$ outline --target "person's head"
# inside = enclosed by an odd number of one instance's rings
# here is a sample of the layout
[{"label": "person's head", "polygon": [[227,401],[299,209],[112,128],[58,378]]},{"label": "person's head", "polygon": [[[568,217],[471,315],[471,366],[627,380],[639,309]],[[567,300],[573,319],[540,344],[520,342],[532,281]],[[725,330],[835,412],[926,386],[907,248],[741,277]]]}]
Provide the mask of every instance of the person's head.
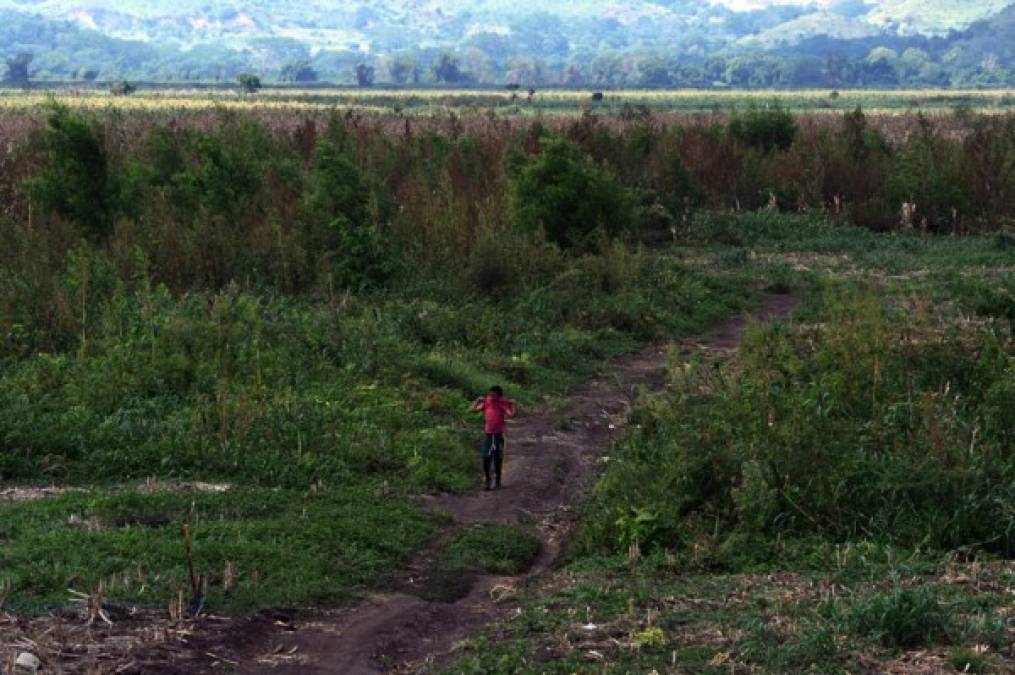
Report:
[{"label": "person's head", "polygon": [[499,398],[503,396],[503,391],[502,387],[498,385],[493,385],[489,390],[488,395],[492,396],[496,398]]}]

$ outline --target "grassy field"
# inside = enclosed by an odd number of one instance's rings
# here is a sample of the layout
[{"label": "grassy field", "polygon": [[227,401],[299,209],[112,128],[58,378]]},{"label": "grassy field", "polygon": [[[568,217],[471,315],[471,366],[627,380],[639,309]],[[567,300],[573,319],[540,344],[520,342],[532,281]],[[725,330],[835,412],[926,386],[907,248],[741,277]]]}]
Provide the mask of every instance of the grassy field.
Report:
[{"label": "grassy field", "polygon": [[335,107],[378,113],[397,111],[422,115],[451,110],[473,111],[484,110],[503,115],[531,115],[541,113],[576,114],[585,109],[608,113],[619,113],[630,107],[643,106],[658,112],[714,112],[775,102],[795,112],[846,112],[861,106],[870,113],[922,111],[929,114],[947,114],[959,107],[986,112],[1003,112],[1015,109],[1015,89],[958,89],[776,90],[604,90],[602,100],[593,100],[591,90],[537,90],[531,98],[527,91],[451,89],[362,89],[350,88],[278,89],[266,88],[252,95],[236,91],[187,89],[142,90],[130,96],[115,96],[103,89],[60,89],[27,93],[21,90],[0,90],[0,109],[21,109],[42,105],[53,97],[66,104],[88,108],[148,109],[152,108],[190,110],[219,106],[239,110],[259,109],[326,110]]},{"label": "grassy field", "polygon": [[[449,535],[447,519],[420,511],[419,494],[469,491],[477,486],[476,431],[467,403],[496,381],[526,408],[556,408],[568,386],[599,373],[610,356],[699,331],[758,302],[760,293],[792,291],[804,300],[795,322],[750,330],[736,357],[673,361],[668,391],[638,402],[632,433],[615,448],[587,505],[565,569],[533,587],[520,617],[481,639],[459,664],[469,672],[634,669],[814,671],[925,657],[987,670],[1011,666],[1010,559],[1015,552],[1012,325],[1015,320],[1015,116],[958,111],[934,120],[915,115],[794,115],[784,109],[758,109],[686,123],[647,111],[518,124],[481,114],[423,115],[415,125],[390,111],[373,118],[310,111],[268,92],[235,102],[247,111],[213,109],[205,94],[175,108],[172,99],[79,97],[84,106],[41,105],[32,95],[7,98],[0,123],[0,605],[30,615],[66,603],[70,590],[103,593],[110,602],[164,607],[189,585],[182,527],[192,527],[194,559],[215,611],[332,606],[388,585],[405,561],[432,542],[446,541],[436,559],[448,569],[513,573],[525,568],[538,546],[513,528],[479,527]],[[419,92],[425,111],[438,93]]]},{"label": "grassy field", "polygon": [[[576,267],[562,272],[548,285],[502,301],[429,296],[421,289],[340,302],[288,301],[236,290],[178,298],[125,295],[109,301],[120,309],[87,337],[86,349],[5,361],[2,369],[4,448],[0,468],[5,484],[72,485],[84,490],[45,500],[2,505],[3,574],[11,586],[6,600],[19,607],[66,600],[66,588],[93,589],[103,578],[116,600],[161,603],[186,581],[180,526],[193,525],[197,565],[208,572],[214,606],[231,609],[341,601],[355,590],[377,585],[442,524],[409,504],[408,497],[423,491],[472,489],[478,479],[467,402],[499,381],[526,406],[540,406],[569,383],[591,375],[608,355],[635,348],[641,339],[696,330],[748,301],[738,284],[687,273],[672,257],[647,255],[632,262],[632,280],[612,293],[586,292],[602,285]],[[210,494],[173,488],[173,481],[197,480],[228,484],[228,492]],[[225,566],[233,565],[235,587],[224,586]],[[583,317],[568,318],[568,306],[582,308]],[[164,482],[145,491],[149,476]]]},{"label": "grassy field", "polygon": [[[793,323],[754,329],[733,356],[687,363],[674,359],[669,392],[643,400],[633,419],[641,426],[610,452],[611,461],[584,513],[582,529],[562,570],[528,588],[519,617],[479,638],[447,672],[569,673],[574,672],[1011,672],[1015,662],[1010,594],[1015,583],[1011,459],[1015,441],[1009,415],[1015,403],[1011,299],[1015,290],[1015,258],[1009,237],[939,239],[878,235],[796,216],[718,216],[702,227],[701,244],[728,242],[683,250],[700,268],[772,276],[782,267],[788,284],[804,294],[805,302]],[[731,239],[749,254],[731,255]]]}]

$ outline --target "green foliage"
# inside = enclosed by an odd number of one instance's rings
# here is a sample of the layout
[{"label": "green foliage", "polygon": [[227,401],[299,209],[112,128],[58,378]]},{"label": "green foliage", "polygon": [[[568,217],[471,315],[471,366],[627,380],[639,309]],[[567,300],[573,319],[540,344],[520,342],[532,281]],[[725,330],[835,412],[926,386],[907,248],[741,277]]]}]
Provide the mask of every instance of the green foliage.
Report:
[{"label": "green foliage", "polygon": [[636,632],[631,635],[631,643],[638,649],[657,649],[667,645],[667,638],[665,632],[657,626],[654,626],[641,631]]},{"label": "green foliage", "polygon": [[456,532],[442,553],[446,565],[464,571],[480,571],[493,574],[508,575],[516,575],[526,571],[538,555],[541,545],[539,539],[530,533],[513,526],[501,525],[474,525]]},{"label": "green foliage", "polygon": [[515,173],[512,186],[514,207],[520,226],[529,231],[543,230],[549,240],[564,248],[589,249],[597,236],[616,237],[632,227],[634,216],[634,205],[632,195],[604,169],[596,165],[572,143],[560,138],[549,137],[543,139],[540,154],[522,161]]},{"label": "green foliage", "polygon": [[737,654],[749,662],[765,666],[767,672],[805,672],[814,671],[831,665],[838,651],[834,632],[824,625],[805,625],[799,633],[788,639],[781,639],[763,619],[755,618],[748,623],[745,633],[736,645]]},{"label": "green foliage", "polygon": [[45,126],[34,139],[33,148],[40,158],[41,166],[37,173],[23,185],[35,208],[43,213],[54,213],[78,224],[89,238],[100,240],[108,236],[112,228],[111,178],[101,130],[95,122],[68,108],[54,104],[50,109]]},{"label": "green foliage", "polygon": [[963,673],[988,673],[992,661],[983,653],[967,648],[954,648],[948,653],[947,658],[948,663],[957,671]]},{"label": "green foliage", "polygon": [[[97,13],[94,28],[66,23],[63,5],[30,6],[10,2],[0,14],[0,41],[14,49],[34,49],[33,76],[39,79],[75,79],[95,73],[146,81],[219,81],[267,63],[311,66],[323,80],[349,83],[360,55],[354,50],[336,50],[330,31],[354,29],[371,45],[371,56],[381,63],[408,61],[410,65],[391,69],[386,81],[400,85],[410,80],[417,61],[427,68],[430,81],[456,83],[468,75],[478,84],[543,82],[568,86],[675,88],[765,87],[844,88],[829,94],[815,92],[812,98],[826,106],[849,94],[846,87],[995,86],[1012,83],[1010,51],[1001,47],[1012,41],[1011,13],[995,2],[951,4],[935,0],[915,11],[911,1],[876,7],[849,2],[809,7],[769,8],[762,11],[730,11],[729,5],[703,5],[687,12],[666,11],[674,3],[654,0],[632,16],[642,19],[635,30],[602,18],[603,3],[579,5],[558,1],[531,7],[501,1],[449,7],[441,18],[393,0],[372,4],[369,13],[337,14],[322,6],[296,7],[273,1],[243,8],[255,27],[231,22],[228,3],[186,2],[167,7],[158,21],[145,3],[103,1],[94,6],[117,14]],[[187,19],[224,21],[229,30],[195,46],[188,42]],[[466,22],[510,28],[514,40],[494,32],[446,29]],[[126,40],[118,32],[125,20],[141,33]],[[708,59],[695,56],[694,45],[709,44]],[[904,22],[912,29],[903,36],[892,29]],[[283,69],[282,81],[302,81]],[[10,81],[28,71],[11,68]],[[861,36],[852,34],[858,23],[866,27]],[[447,71],[446,60],[456,63],[455,71]]]},{"label": "green foliage", "polygon": [[306,212],[308,245],[318,256],[324,277],[340,287],[357,289],[383,282],[391,272],[391,243],[386,242],[376,224],[371,222],[369,212],[371,191],[345,146],[345,132],[340,120],[333,120],[327,136],[315,148],[307,183]]},{"label": "green foliage", "polygon": [[242,90],[247,94],[251,94],[255,93],[261,89],[262,85],[260,77],[251,73],[245,72],[239,74],[237,77],[237,81]]},{"label": "green foliage", "polygon": [[110,88],[111,93],[116,96],[128,96],[136,92],[137,87],[126,80],[121,81],[113,84]]},{"label": "green foliage", "polygon": [[[848,167],[891,168],[895,158],[864,120],[847,143],[815,135],[781,153],[738,149],[723,133],[660,132],[650,116],[633,109],[625,125],[575,129],[574,144],[549,138],[541,155],[521,156],[509,177],[504,158],[522,146],[535,152],[539,133],[500,122],[473,133],[474,120],[399,121],[397,135],[352,114],[344,121],[284,120],[227,113],[108,117],[98,145],[105,153],[109,221],[118,224],[102,238],[83,242],[69,217],[28,221],[17,200],[0,230],[0,478],[16,482],[123,483],[149,477],[235,480],[242,509],[196,508],[236,541],[209,564],[232,559],[259,570],[280,524],[253,508],[264,486],[294,504],[278,518],[296,520],[307,506],[307,535],[328,542],[320,557],[284,561],[302,576],[278,582],[271,602],[334,600],[375,579],[420,542],[383,529],[413,491],[466,490],[475,484],[475,444],[465,403],[496,380],[532,404],[592,373],[603,359],[644,342],[696,330],[744,305],[752,287],[808,288],[794,270],[879,265],[878,286],[827,284],[804,308],[815,327],[752,329],[737,365],[674,367],[670,394],[636,404],[633,434],[611,456],[578,551],[665,554],[689,566],[748,567],[779,559],[788,549],[830,565],[834,545],[868,538],[888,545],[1011,551],[1011,353],[1006,301],[1012,290],[1004,237],[943,238],[876,234],[826,218],[797,218],[775,213],[700,214],[677,234],[704,250],[630,250],[618,236],[638,217],[631,193],[677,217],[696,188],[709,203],[723,200],[726,150],[753,163],[743,186],[773,185],[807,204],[823,203],[805,156],[816,146]],[[112,526],[41,545],[42,532],[70,517],[43,504],[19,506],[18,517],[36,524],[9,570],[31,580],[31,555],[52,556],[55,570],[17,591],[22,598],[52,598],[69,584],[59,566],[62,547],[97,546],[118,561],[135,549],[175,580],[174,532],[189,503],[124,499],[109,508],[72,507]],[[469,563],[488,570],[520,563],[516,532],[462,533],[453,557],[493,552]],[[803,668],[836,657],[817,628],[756,653],[760,662]],[[977,315],[975,336],[956,322],[939,322],[931,306]],[[24,146],[14,156],[12,176],[47,170]],[[526,189],[541,212],[526,221],[517,197]],[[339,493],[357,503],[349,508],[305,503],[316,494],[329,503]],[[159,530],[149,550],[136,533]],[[299,534],[283,533],[280,541],[306,547]],[[226,606],[256,606],[252,592]],[[323,558],[343,561],[331,577]],[[74,571],[85,587],[98,577]],[[336,539],[319,529],[330,518]],[[374,502],[399,508],[370,512]],[[649,647],[631,660],[653,658]],[[549,236],[555,218],[562,238]]]},{"label": "green foliage", "polygon": [[107,596],[115,601],[162,606],[180,590],[189,588],[181,529],[184,523],[192,526],[195,567],[208,578],[208,606],[244,613],[261,607],[297,607],[349,601],[359,589],[381,577],[432,534],[436,523],[406,501],[385,495],[377,484],[310,494],[305,489],[291,490],[242,488],[216,494],[164,491],[72,494],[35,504],[6,505],[0,528],[5,575],[12,585],[10,598],[16,610],[42,609],[43,603],[66,602],[67,588],[90,593],[102,579],[108,582]]},{"label": "green foliage", "polygon": [[[920,311],[883,308],[872,291],[836,286],[825,290],[823,318],[835,330],[802,333],[780,324],[750,330],[741,345],[736,371],[696,362],[672,373],[672,391],[660,401],[650,402],[637,416],[643,430],[633,433],[600,486],[586,533],[586,545],[620,552],[626,529],[611,515],[619,509],[636,508],[654,513],[651,534],[641,547],[689,548],[705,546],[718,561],[735,565],[766,553],[755,543],[771,536],[825,536],[839,541],[874,536],[905,546],[921,544],[941,549],[978,544],[1008,555],[1015,546],[1013,513],[1003,506],[1011,497],[1011,465],[1006,459],[1011,431],[993,413],[1009,401],[1005,367],[1010,357],[996,337],[985,333],[971,343],[953,336],[912,344],[906,336],[930,331]],[[636,497],[625,488],[633,483],[641,486]]]},{"label": "green foliage", "polygon": [[914,588],[896,587],[889,591],[875,594],[857,602],[849,609],[848,622],[854,633],[874,639],[893,649],[923,646],[946,638],[953,626],[946,612],[941,606],[934,589],[925,587]]},{"label": "green foliage", "polygon": [[768,107],[753,106],[743,113],[735,113],[729,124],[729,133],[732,138],[744,146],[767,154],[777,151],[786,151],[792,146],[798,132],[798,128],[792,113],[776,103]]},{"label": "green foliage", "polygon": [[960,147],[945,141],[931,121],[921,115],[918,120],[918,130],[911,142],[900,152],[890,179],[889,193],[894,202],[915,204],[916,211],[913,225],[936,232],[954,232],[961,229],[962,220],[972,209],[972,203],[967,192],[968,181],[963,180],[964,168],[961,160]]}]

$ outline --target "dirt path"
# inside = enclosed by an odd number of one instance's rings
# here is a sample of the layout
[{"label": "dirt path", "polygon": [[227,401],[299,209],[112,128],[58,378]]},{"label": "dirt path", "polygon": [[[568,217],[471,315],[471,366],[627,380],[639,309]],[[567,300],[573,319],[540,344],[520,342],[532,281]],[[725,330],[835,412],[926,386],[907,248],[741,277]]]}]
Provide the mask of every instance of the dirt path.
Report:
[{"label": "dirt path", "polygon": [[[421,672],[443,661],[456,643],[474,634],[484,625],[506,618],[514,609],[511,598],[519,584],[551,567],[573,522],[573,507],[594,477],[596,465],[616,434],[621,433],[638,388],[658,389],[665,384],[666,349],[658,346],[613,362],[609,376],[586,383],[571,392],[569,408],[562,413],[537,413],[520,417],[509,427],[504,489],[497,491],[423,498],[425,508],[446,512],[460,525],[491,522],[534,525],[544,545],[531,570],[517,577],[482,576],[462,581],[463,591],[453,603],[422,600],[416,589],[426,583],[427,551],[420,555],[400,577],[401,592],[371,595],[354,608],[324,615],[296,626],[272,623],[270,627],[262,626],[257,639],[243,651],[237,670],[245,674],[317,673],[359,675],[387,672]],[[747,315],[720,324],[708,338],[680,342],[685,350],[715,352],[734,348],[748,323]],[[752,317],[762,321],[789,315],[798,303],[794,297],[781,295],[767,297],[765,306]]]}]

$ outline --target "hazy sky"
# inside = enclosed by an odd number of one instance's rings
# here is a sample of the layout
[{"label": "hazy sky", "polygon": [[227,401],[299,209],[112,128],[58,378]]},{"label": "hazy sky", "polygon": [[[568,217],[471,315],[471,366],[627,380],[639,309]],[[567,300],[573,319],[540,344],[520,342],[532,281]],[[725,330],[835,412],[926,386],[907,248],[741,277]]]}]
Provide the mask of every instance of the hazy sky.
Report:
[{"label": "hazy sky", "polygon": [[763,8],[767,6],[780,4],[785,5],[798,4],[809,4],[824,5],[831,4],[831,0],[710,0],[711,4],[721,4],[739,10],[745,10]]}]

